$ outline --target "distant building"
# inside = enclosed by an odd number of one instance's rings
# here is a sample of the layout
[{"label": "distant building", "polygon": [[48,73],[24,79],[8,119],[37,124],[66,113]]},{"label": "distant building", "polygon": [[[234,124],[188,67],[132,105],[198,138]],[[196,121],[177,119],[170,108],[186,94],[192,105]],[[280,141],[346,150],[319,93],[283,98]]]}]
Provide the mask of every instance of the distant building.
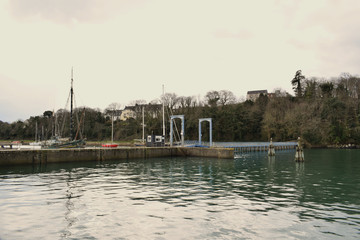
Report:
[{"label": "distant building", "polygon": [[120,120],[124,121],[128,119],[132,118],[136,119],[141,117],[142,115],[142,109],[144,109],[145,115],[149,115],[154,118],[158,116],[161,113],[162,109],[162,105],[160,104],[154,104],[148,103],[150,104],[137,104],[134,106],[126,106],[122,112],[121,117],[120,115]]},{"label": "distant building", "polygon": [[266,90],[257,90],[253,91],[248,91],[247,94],[247,100],[254,101],[255,101],[259,98],[260,94],[264,94],[262,95],[266,96],[268,95],[268,91]]},{"label": "distant building", "polygon": [[126,106],[122,112],[120,118],[120,120],[124,121],[131,118],[136,118],[135,106]]},{"label": "distant building", "polygon": [[122,110],[109,110],[105,112],[105,117],[107,117],[111,118],[113,115],[114,119],[115,120],[119,120],[122,114]]}]

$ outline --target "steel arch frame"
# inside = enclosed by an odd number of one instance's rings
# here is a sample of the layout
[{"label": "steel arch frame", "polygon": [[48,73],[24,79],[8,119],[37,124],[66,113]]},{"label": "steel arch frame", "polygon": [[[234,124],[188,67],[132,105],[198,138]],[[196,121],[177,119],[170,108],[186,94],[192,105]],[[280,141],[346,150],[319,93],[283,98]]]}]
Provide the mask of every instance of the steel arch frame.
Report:
[{"label": "steel arch frame", "polygon": [[212,118],[200,118],[199,121],[199,144],[200,146],[202,142],[201,139],[202,136],[201,131],[201,123],[204,121],[208,121],[210,125],[209,128],[209,134],[210,148],[212,145]]},{"label": "steel arch frame", "polygon": [[183,147],[184,145],[185,128],[184,126],[185,124],[184,115],[173,115],[172,117],[171,115],[170,122],[170,146],[173,146],[173,120],[177,118],[181,119],[182,123],[181,128],[181,143]]}]

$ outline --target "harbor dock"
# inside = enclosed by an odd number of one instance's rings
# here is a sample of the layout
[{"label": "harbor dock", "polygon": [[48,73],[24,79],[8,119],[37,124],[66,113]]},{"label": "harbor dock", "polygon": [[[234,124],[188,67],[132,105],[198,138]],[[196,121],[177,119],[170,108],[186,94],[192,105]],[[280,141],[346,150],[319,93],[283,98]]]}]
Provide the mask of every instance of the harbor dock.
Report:
[{"label": "harbor dock", "polygon": [[200,148],[178,147],[123,147],[121,148],[83,148],[61,149],[21,150],[12,149],[10,150],[6,149],[0,151],[0,166],[8,165],[31,164],[40,164],[65,162],[88,161],[101,161],[127,159],[146,159],[160,157],[205,157],[225,159],[234,159],[234,149],[226,148]]},{"label": "harbor dock", "polygon": [[[235,154],[238,154],[252,152],[266,152],[269,150],[270,144],[269,142],[215,142],[211,145],[216,148],[229,148],[233,149]],[[297,146],[297,142],[293,141],[288,141],[290,142],[272,142],[272,147],[273,147],[275,151],[291,150],[295,150]],[[198,141],[187,141],[185,146],[195,147],[193,146],[200,147],[209,147],[209,142],[202,142],[202,146],[201,144],[200,146]]]},{"label": "harbor dock", "polygon": [[[263,145],[259,144],[255,145],[253,145],[249,144],[251,145],[235,146],[230,147],[233,148],[236,155],[237,154],[238,154],[246,152],[259,152],[263,151],[267,152],[268,151],[270,146],[269,144]],[[290,150],[295,150],[297,145],[296,143],[291,142],[289,143],[281,143],[283,144],[276,143],[272,145],[275,151]]]},{"label": "harbor dock", "polygon": [[[113,148],[93,147],[77,148],[51,149],[15,148],[11,149],[7,148],[1,148],[0,153],[0,166],[8,165],[31,164],[40,164],[66,162],[89,161],[103,161],[110,160],[133,159],[145,159],[161,157],[200,157],[224,159],[233,159],[240,154],[248,152],[252,152],[267,151],[269,147],[269,143],[261,142],[256,143],[217,143],[212,147],[193,145],[189,145],[182,147],[121,147]],[[275,150],[295,150],[297,144],[293,142],[274,143]]]}]

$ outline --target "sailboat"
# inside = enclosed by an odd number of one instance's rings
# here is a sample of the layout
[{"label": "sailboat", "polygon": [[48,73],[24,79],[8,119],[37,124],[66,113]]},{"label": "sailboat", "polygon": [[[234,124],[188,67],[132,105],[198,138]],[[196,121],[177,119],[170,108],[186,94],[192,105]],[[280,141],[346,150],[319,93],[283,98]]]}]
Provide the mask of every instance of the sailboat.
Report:
[{"label": "sailboat", "polygon": [[118,144],[114,143],[113,140],[114,131],[112,130],[114,130],[113,117],[113,112],[111,116],[112,126],[111,139],[111,143],[108,143],[102,144],[102,147],[110,148],[114,148],[118,147]]},{"label": "sailboat", "polygon": [[36,123],[35,128],[35,140],[34,142],[30,142],[29,145],[30,145],[32,149],[41,149],[41,147],[43,144],[40,140],[39,142],[38,135],[38,125],[36,121],[35,125]]},{"label": "sailboat", "polygon": [[86,139],[85,139],[81,137],[79,139],[77,138],[79,134],[80,130],[80,125],[83,119],[83,114],[76,132],[75,136],[73,136],[74,131],[73,114],[74,90],[73,92],[73,70],[72,68],[71,75],[71,80],[70,99],[71,97],[70,104],[70,134],[69,138],[60,138],[60,136],[56,134],[54,135],[52,139],[47,141],[45,147],[50,148],[73,148],[82,147],[86,145]]}]

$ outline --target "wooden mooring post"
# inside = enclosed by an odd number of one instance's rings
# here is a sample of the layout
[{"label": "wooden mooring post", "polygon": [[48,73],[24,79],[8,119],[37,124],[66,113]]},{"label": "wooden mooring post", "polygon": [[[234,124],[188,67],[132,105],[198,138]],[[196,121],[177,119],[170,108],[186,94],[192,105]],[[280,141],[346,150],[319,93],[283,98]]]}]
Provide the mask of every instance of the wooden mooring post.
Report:
[{"label": "wooden mooring post", "polygon": [[302,146],[300,137],[298,137],[298,144],[296,148],[295,159],[296,162],[303,162],[304,160],[304,155],[303,148]]},{"label": "wooden mooring post", "polygon": [[268,156],[275,156],[275,149],[272,142],[272,138],[271,137],[270,142],[268,149]]}]

